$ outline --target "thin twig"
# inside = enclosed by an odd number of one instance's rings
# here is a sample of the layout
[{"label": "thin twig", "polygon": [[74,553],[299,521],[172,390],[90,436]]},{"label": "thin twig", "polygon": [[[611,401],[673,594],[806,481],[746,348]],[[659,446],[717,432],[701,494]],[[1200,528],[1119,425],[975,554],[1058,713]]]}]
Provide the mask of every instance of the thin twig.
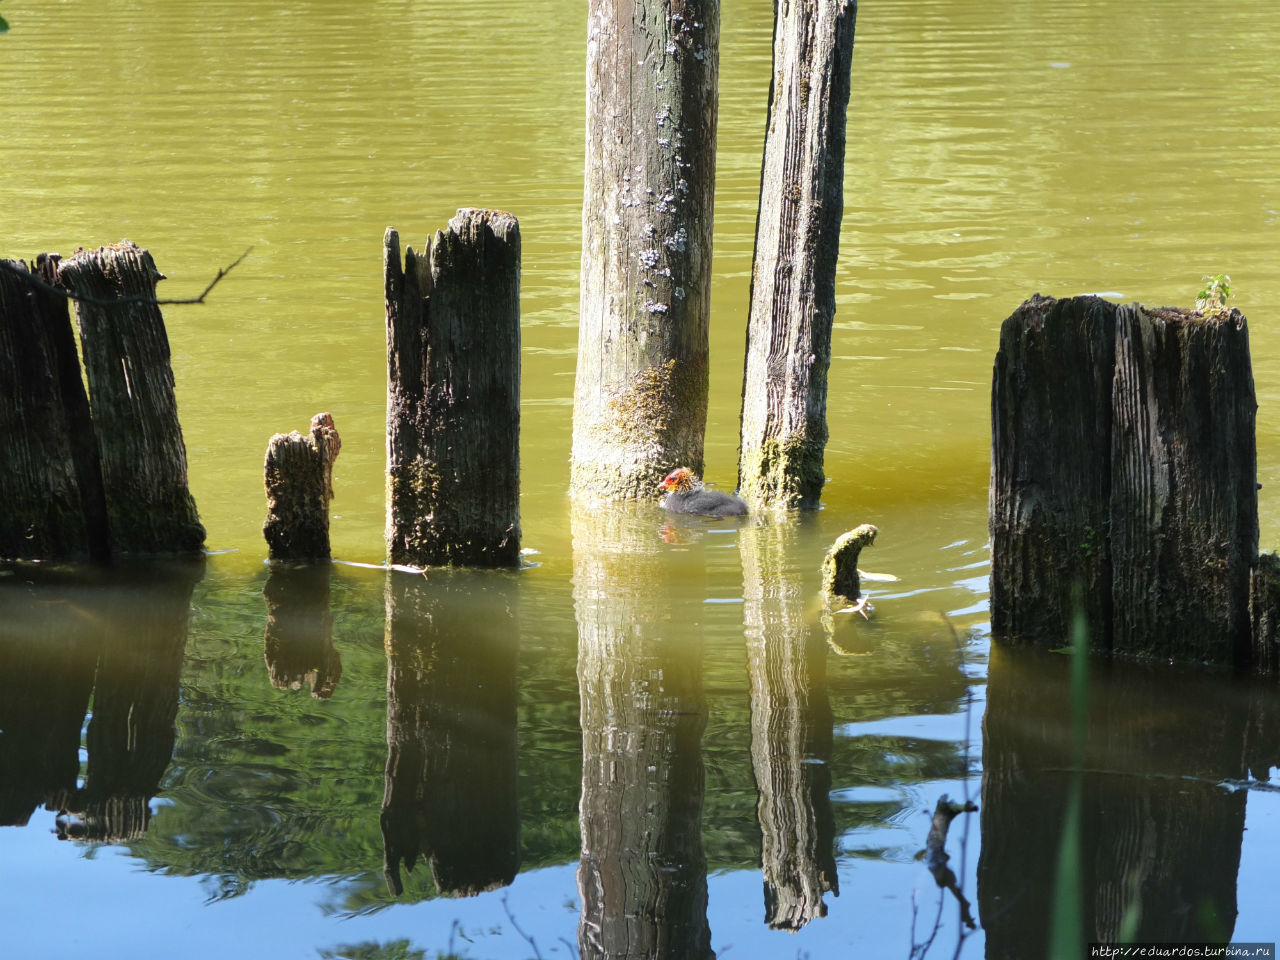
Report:
[{"label": "thin twig", "polygon": [[139,294],[115,298],[102,298],[79,294],[49,283],[35,273],[18,266],[17,262],[0,259],[0,268],[43,292],[70,301],[96,306],[108,307],[138,303],[159,306],[203,304],[211,290],[255,249],[251,245],[234,261],[226,267],[219,269],[215,277],[197,297],[177,299],[159,299],[151,295]]},{"label": "thin twig", "polygon": [[543,960],[542,956],[534,938],[525,932],[519,925],[509,907],[507,893],[504,891],[501,901],[507,917],[513,928],[529,943],[533,950],[536,960]]}]

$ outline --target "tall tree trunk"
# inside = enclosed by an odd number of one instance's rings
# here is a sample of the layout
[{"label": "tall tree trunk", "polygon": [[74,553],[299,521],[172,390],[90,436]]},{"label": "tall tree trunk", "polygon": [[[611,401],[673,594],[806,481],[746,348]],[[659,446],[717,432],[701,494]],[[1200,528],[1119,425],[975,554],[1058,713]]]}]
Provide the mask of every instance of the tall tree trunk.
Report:
[{"label": "tall tree trunk", "polygon": [[738,480],[741,495],[753,506],[817,507],[825,479],[823,461],[828,432],[826,420],[827,382],[835,301],[835,281],[842,216],[846,118],[857,6],[855,0],[793,0],[775,5],[773,71],[756,232],[741,418],[741,445]]},{"label": "tall tree trunk", "polygon": [[[75,294],[92,299],[77,301],[77,313],[103,481],[112,553],[117,556],[200,553],[206,535],[188,488],[186,451],[179,423],[169,345],[161,311],[154,301],[157,282],[163,278],[149,253],[127,241],[90,251],[82,250],[59,265],[58,280]],[[103,305],[104,300],[119,300],[119,304]]]},{"label": "tall tree trunk", "polygon": [[588,26],[586,155],[578,365],[575,393],[571,491],[578,498],[615,500],[647,497],[663,474],[679,464],[701,473],[708,392],[708,332],[717,115],[719,0],[590,0]]},{"label": "tall tree trunk", "polygon": [[[11,559],[105,559],[108,553],[105,507],[102,499],[101,476],[89,408],[66,300],[36,287],[12,271],[29,272],[25,262],[6,261],[0,272],[0,464],[0,503],[0,557]],[[31,274],[51,285],[57,282],[57,258],[41,253]]]},{"label": "tall tree trunk", "polygon": [[386,538],[390,562],[395,564],[509,566],[519,563],[519,395],[520,373],[519,287],[521,242],[517,218],[506,212],[462,208],[420,256],[408,247],[402,269],[398,233],[388,228],[384,241],[388,366],[388,509]]}]

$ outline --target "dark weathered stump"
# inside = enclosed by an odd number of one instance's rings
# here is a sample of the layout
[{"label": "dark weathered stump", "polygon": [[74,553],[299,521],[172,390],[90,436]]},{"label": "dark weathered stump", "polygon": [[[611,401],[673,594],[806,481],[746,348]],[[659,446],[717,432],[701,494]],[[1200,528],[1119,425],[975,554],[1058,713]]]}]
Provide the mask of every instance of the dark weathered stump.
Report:
[{"label": "dark weathered stump", "polygon": [[766,923],[773,929],[797,930],[827,913],[824,893],[839,894],[835,849],[835,823],[830,797],[834,725],[827,692],[826,642],[808,612],[812,583],[787,564],[794,528],[779,525],[745,527],[740,541],[744,587],[744,619],[750,692],[751,761],[757,787]]},{"label": "dark weathered stump", "polygon": [[[105,510],[91,419],[66,299],[40,289],[10,271],[28,272],[23,261],[5,261],[6,269],[0,269],[0,465],[0,504],[0,559],[105,559],[108,553]],[[32,274],[50,284],[56,283],[57,258],[41,253]]]},{"label": "dark weathered stump", "polygon": [[323,699],[331,697],[342,674],[341,658],[333,643],[333,614],[330,602],[330,583],[333,567],[327,564],[278,564],[271,564],[263,591],[267,612],[267,622],[264,635],[264,655],[272,685],[278,689],[300,689],[304,684],[310,686],[312,697]]},{"label": "dark weathered stump", "polygon": [[842,217],[846,119],[857,6],[855,0],[775,4],[773,69],[756,233],[741,414],[741,442],[738,481],[741,495],[753,506],[817,507],[825,480],[827,382],[835,304],[835,279]]},{"label": "dark weathered stump", "polygon": [[390,890],[397,896],[403,891],[401,865],[411,871],[420,856],[427,860],[438,891],[445,895],[472,895],[512,883],[520,864],[520,833],[516,728],[517,702],[516,672],[519,630],[514,580],[509,573],[471,573],[441,574],[429,580],[392,571],[386,583],[387,651],[387,758],[384,800],[380,819],[384,841],[384,872]]},{"label": "dark weathered stump", "polygon": [[332,479],[333,465],[342,444],[330,413],[319,413],[312,418],[309,435],[305,437],[295,431],[288,434],[275,434],[270,439],[265,458],[265,483],[268,511],[263,529],[271,560],[309,562],[330,558],[330,527],[329,504],[333,494]]},{"label": "dark weathered stump", "polygon": [[572,514],[575,613],[578,627],[578,673],[582,738],[581,854],[577,880],[582,903],[577,943],[582,960],[628,957],[663,957],[672,960],[707,960],[713,958],[707,914],[707,866],[702,837],[702,809],[705,787],[701,742],[708,710],[702,683],[700,638],[692,624],[673,629],[668,612],[653,602],[652,578],[671,558],[655,550],[651,518],[638,506],[620,505],[596,511],[580,507]]},{"label": "dark weathered stump", "polygon": [[716,146],[719,30],[719,0],[661,0],[645,4],[590,0],[588,12],[586,151],[579,340],[573,421],[571,493],[582,500],[650,499],[659,480],[673,467],[684,465],[701,475],[708,392],[708,336]]},{"label": "dark weathered stump", "polygon": [[101,469],[113,555],[198,554],[203,548],[205,534],[188,488],[186,452],[179,423],[168,339],[159,307],[154,303],[156,283],[162,278],[149,253],[126,241],[92,251],[82,250],[60,264],[57,279],[76,295],[87,298],[76,305]]},{"label": "dark weathered stump", "polygon": [[1253,668],[1259,675],[1280,678],[1280,558],[1275,554],[1267,553],[1260,556],[1253,572],[1250,587],[1251,638],[1252,644],[1251,657]]},{"label": "dark weathered stump", "polygon": [[388,366],[388,516],[386,538],[390,563],[422,566],[445,564],[508,566],[519,563],[520,234],[516,218],[508,213],[463,208],[420,256],[408,247],[402,269],[398,233],[388,228],[384,241]]},{"label": "dark weathered stump", "polygon": [[861,597],[858,561],[862,549],[873,544],[878,531],[872,524],[862,524],[838,537],[826,554],[822,568],[822,593],[828,603],[842,599],[855,604]]},{"label": "dark weathered stump", "polygon": [[1091,296],[1058,301],[1037,296],[1023,304],[1004,324],[993,376],[991,514],[992,556],[991,595],[993,629],[1005,637],[1054,646],[1062,644],[1074,609],[1084,611],[1093,648],[1122,654],[1244,664],[1250,659],[1249,584],[1258,541],[1254,424],[1256,409],[1245,318],[1237,312],[1208,317],[1167,308],[1120,307]]}]

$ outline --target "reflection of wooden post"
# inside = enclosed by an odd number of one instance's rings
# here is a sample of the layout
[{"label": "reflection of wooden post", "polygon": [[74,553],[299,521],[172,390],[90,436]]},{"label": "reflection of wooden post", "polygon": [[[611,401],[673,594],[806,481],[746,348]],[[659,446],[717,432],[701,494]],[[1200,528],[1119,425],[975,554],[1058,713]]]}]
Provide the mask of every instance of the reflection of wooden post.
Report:
[{"label": "reflection of wooden post", "polygon": [[520,842],[517,779],[516,721],[518,629],[514,583],[503,573],[439,575],[431,580],[392,572],[386,585],[388,682],[388,756],[381,822],[385,847],[385,876],[394,895],[403,892],[400,865],[411,870],[419,856],[427,857],[437,889],[443,894],[472,895],[512,883],[519,866]]},{"label": "reflection of wooden post", "polygon": [[[1229,941],[1236,914],[1236,881],[1244,826],[1245,791],[1227,792],[1218,783],[1243,777],[1246,710],[1237,688],[1207,683],[1193,671],[1175,672],[1164,666],[1104,661],[1091,667],[1081,830],[1084,940],[1117,942],[1127,910],[1138,916],[1135,941]],[[1055,873],[1068,795],[1068,769],[1074,766],[1069,665],[1063,657],[1035,650],[994,646],[991,654],[983,746],[982,845],[978,871],[978,896],[990,960],[1012,960],[1043,953],[1054,903]]]},{"label": "reflection of wooden post", "polygon": [[383,239],[388,361],[388,511],[386,537],[390,562],[422,566],[452,563],[487,566],[510,566],[519,563],[520,232],[515,216],[497,211],[462,209],[419,256],[409,247],[402,268],[398,234],[390,228]]},{"label": "reflection of wooden post", "polygon": [[88,774],[78,805],[78,820],[67,831],[78,839],[109,840],[140,838],[150,818],[149,801],[156,793],[170,761],[174,744],[180,677],[194,586],[203,573],[203,560],[191,563],[121,567],[109,582],[110,595],[106,607],[107,632],[96,677],[92,713],[87,732]]},{"label": "reflection of wooden post", "polygon": [[744,527],[741,540],[748,664],[751,687],[752,764],[759,793],[758,812],[761,830],[766,922],[774,929],[797,930],[828,911],[822,895],[829,891],[838,896],[834,819],[830,800],[833,724],[826,688],[826,645],[821,632],[805,621],[808,591],[801,577],[785,574],[790,531],[778,526]]},{"label": "reflection of wooden post", "polygon": [[768,504],[817,507],[823,486],[828,369],[835,304],[835,278],[842,216],[846,122],[857,0],[830,0],[821,2],[775,4],[773,68],[755,244],[741,422],[740,493],[755,509]]},{"label": "reflection of wooden post", "polygon": [[701,475],[708,390],[708,342],[716,147],[720,0],[661,0],[648,4],[590,0],[588,7],[586,154],[578,357],[573,420],[571,493],[580,500],[650,499],[657,481],[670,469],[683,464]]},{"label": "reflection of wooden post", "polygon": [[573,514],[574,592],[579,639],[578,660],[583,758],[581,815],[582,853],[577,877],[582,906],[578,943],[582,958],[661,957],[675,960],[712,958],[707,912],[706,861],[700,832],[704,784],[700,741],[706,722],[699,637],[671,621],[652,602],[651,578],[664,560],[651,546],[656,535],[648,518],[616,507],[606,512],[579,510]]},{"label": "reflection of wooden post", "polygon": [[268,513],[263,529],[271,560],[302,561],[324,560],[330,558],[329,503],[333,495],[332,477],[334,462],[341,447],[341,441],[330,413],[319,413],[312,418],[309,436],[304,437],[295,431],[288,434],[275,434],[270,438],[265,461],[265,479]]},{"label": "reflection of wooden post", "polygon": [[0,705],[0,826],[26,825],[32,812],[43,803],[50,810],[65,809],[73,800],[79,775],[82,731],[101,648],[102,593],[82,585],[74,575],[56,567],[30,566],[18,577],[0,578]]},{"label": "reflection of wooden post", "polygon": [[[93,251],[82,250],[59,265],[58,280],[77,295],[94,298],[95,302],[77,302],[77,312],[105,494],[112,549],[115,555],[196,554],[203,549],[205,532],[188,489],[186,452],[178,418],[168,340],[159,306],[144,301],[154,298],[157,281],[163,279],[149,253],[127,241]],[[104,307],[97,301],[112,299],[126,301]]]},{"label": "reflection of wooden post", "polygon": [[299,566],[272,564],[263,591],[268,617],[264,638],[264,654],[272,685],[278,689],[300,689],[305,682],[310,685],[313,697],[324,699],[331,697],[342,674],[341,657],[333,645],[333,615],[330,605],[330,583],[332,568],[328,564]]},{"label": "reflection of wooden post", "polygon": [[[5,269],[0,269],[0,465],[0,504],[0,557],[11,559],[106,559],[107,553],[106,517],[92,424],[66,301],[28,284]],[[33,273],[48,283],[55,284],[57,258],[41,253]],[[27,270],[21,262],[4,261],[11,267]]]},{"label": "reflection of wooden post", "polygon": [[1121,654],[1245,665],[1250,659],[1249,583],[1258,541],[1254,423],[1256,409],[1245,318],[1237,312],[1208,318],[1167,308],[1120,307],[1091,296],[1059,301],[1038,297],[1024,303],[1003,325],[992,388],[991,579],[992,629],[1009,637],[1052,646],[1062,644],[1076,604],[1086,613],[1092,646]]}]

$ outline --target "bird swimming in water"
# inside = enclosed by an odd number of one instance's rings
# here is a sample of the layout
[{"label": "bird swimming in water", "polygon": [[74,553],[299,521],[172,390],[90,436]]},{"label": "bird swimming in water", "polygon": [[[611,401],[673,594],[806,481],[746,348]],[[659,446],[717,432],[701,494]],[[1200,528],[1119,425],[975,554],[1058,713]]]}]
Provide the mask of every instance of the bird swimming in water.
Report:
[{"label": "bird swimming in water", "polygon": [[670,472],[659,484],[659,488],[667,493],[662,504],[667,511],[714,517],[746,515],[749,507],[742,499],[732,494],[706,489],[700,479],[687,467],[678,467]]}]

